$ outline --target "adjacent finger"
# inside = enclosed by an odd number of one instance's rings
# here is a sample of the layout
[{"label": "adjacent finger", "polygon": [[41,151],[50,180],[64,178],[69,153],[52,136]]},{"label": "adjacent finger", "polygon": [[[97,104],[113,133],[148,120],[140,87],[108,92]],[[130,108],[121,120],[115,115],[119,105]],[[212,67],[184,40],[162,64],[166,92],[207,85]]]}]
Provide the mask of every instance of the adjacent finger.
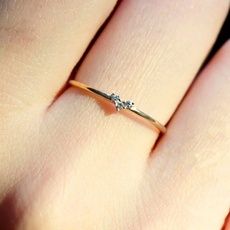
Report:
[{"label": "adjacent finger", "polygon": [[[153,153],[149,166],[151,182],[151,186],[156,186],[161,193],[159,195],[156,191],[153,195],[156,202],[160,195],[162,202],[167,200],[167,207],[162,205],[160,211],[157,212],[151,211],[157,215],[153,217],[159,220],[162,227],[171,225],[170,229],[186,229],[188,225],[190,229],[221,229],[225,218],[229,212],[230,202],[230,126],[229,119],[230,109],[229,105],[230,99],[230,74],[229,70],[230,62],[230,41],[225,45],[199,77],[177,112],[169,126],[167,135],[161,141],[156,149]],[[153,224],[152,229],[159,229]],[[167,217],[163,214],[167,211]]]},{"label": "adjacent finger", "polygon": [[1,109],[4,105],[4,111],[17,107],[30,105],[36,102],[36,107],[40,103],[47,106],[64,84],[68,78],[69,74],[76,63],[80,58],[91,40],[100,26],[108,16],[115,5],[116,1],[97,0],[57,1],[46,0],[38,1],[31,1],[29,0],[21,1],[8,0],[0,2],[0,67],[1,71],[0,88]]}]

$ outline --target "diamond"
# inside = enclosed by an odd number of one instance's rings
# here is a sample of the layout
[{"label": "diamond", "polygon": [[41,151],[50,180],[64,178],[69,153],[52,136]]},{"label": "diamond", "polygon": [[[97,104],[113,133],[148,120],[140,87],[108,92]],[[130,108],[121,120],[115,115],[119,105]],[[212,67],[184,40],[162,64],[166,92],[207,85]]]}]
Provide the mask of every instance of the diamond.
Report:
[{"label": "diamond", "polygon": [[115,105],[117,111],[121,111],[119,110],[123,109],[123,103],[118,95],[117,95],[113,93],[110,95],[110,97],[111,99]]},{"label": "diamond", "polygon": [[115,105],[117,111],[119,111],[123,109],[129,109],[133,107],[134,103],[131,101],[130,100],[126,101],[122,101],[119,96],[120,95],[117,95],[113,93],[110,96],[110,98],[113,102]]},{"label": "diamond", "polygon": [[134,102],[133,102],[129,100],[127,101],[123,101],[123,104],[125,109],[129,109],[133,107],[134,106]]},{"label": "diamond", "polygon": [[113,93],[110,95],[111,99],[111,100],[116,101],[116,100],[120,100],[120,99],[119,95],[117,95]]}]

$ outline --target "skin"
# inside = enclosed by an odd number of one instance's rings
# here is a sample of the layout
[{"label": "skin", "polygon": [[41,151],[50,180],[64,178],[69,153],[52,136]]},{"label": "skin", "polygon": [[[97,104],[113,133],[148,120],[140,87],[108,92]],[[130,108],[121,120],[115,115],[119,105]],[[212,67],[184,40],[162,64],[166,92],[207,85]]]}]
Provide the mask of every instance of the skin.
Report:
[{"label": "skin", "polygon": [[214,42],[228,11],[229,1],[225,0],[163,1],[131,0],[121,1],[109,21],[84,58],[74,78],[104,91],[119,93],[122,98],[135,100],[136,105],[166,125],[169,131],[162,137],[156,131],[119,113],[108,112],[108,105],[101,105],[94,99],[69,86],[63,89],[73,68],[80,60],[88,45],[114,8],[116,0],[78,0],[74,1],[42,0],[1,0],[0,5],[0,67],[1,71],[0,84],[0,226],[7,230],[109,229],[180,230],[208,229],[212,230],[221,229],[225,221],[225,229],[230,229],[227,217],[230,205],[230,125],[229,121],[230,81],[230,42],[226,43],[197,77],[198,71]]}]

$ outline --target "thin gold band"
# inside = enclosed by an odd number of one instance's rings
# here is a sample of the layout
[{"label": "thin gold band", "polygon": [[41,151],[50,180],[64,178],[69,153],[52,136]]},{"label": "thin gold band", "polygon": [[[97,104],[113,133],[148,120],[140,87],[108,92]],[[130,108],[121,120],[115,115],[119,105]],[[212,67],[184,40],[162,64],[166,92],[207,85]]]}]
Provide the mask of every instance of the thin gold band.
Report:
[{"label": "thin gold band", "polygon": [[120,97],[119,96],[112,93],[113,94],[108,94],[93,88],[86,85],[82,83],[75,80],[70,80],[69,83],[73,86],[82,89],[100,96],[101,97],[115,104],[117,111],[124,109],[128,110],[134,113],[147,120],[153,124],[156,129],[163,133],[167,132],[166,131],[166,127],[164,126],[159,122],[150,116],[140,110],[134,106],[134,103],[130,101],[121,101]]}]

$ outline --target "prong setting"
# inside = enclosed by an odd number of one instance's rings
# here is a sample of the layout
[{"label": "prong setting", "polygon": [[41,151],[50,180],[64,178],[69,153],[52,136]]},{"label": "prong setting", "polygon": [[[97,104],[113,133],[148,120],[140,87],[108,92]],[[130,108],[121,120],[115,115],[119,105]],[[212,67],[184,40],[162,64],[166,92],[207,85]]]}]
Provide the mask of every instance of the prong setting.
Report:
[{"label": "prong setting", "polygon": [[113,93],[110,96],[111,101],[115,104],[116,110],[119,111],[123,109],[130,109],[134,106],[134,102],[130,101],[131,100],[123,101],[121,100],[119,96],[120,95],[117,95]]}]

